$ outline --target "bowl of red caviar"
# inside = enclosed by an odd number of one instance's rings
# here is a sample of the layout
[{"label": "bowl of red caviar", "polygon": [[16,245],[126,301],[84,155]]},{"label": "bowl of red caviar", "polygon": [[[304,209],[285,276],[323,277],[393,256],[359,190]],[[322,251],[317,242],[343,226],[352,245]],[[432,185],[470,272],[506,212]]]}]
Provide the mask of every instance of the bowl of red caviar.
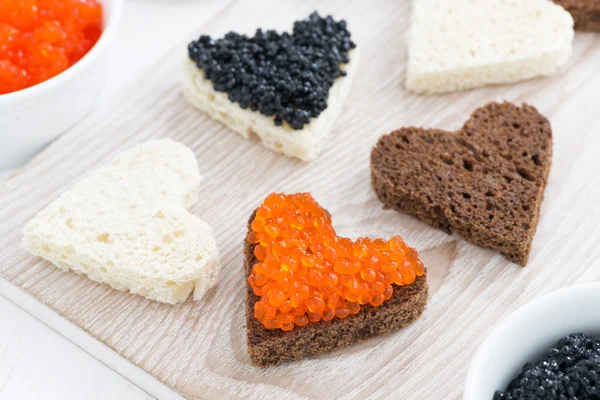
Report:
[{"label": "bowl of red caviar", "polygon": [[90,111],[104,86],[109,64],[107,48],[114,37],[121,13],[122,0],[0,0],[0,169],[18,166],[71,127]]},{"label": "bowl of red caviar", "polygon": [[491,329],[475,354],[468,371],[463,394],[463,400],[529,400],[563,399],[594,400],[600,398],[600,282],[564,288],[537,298],[518,309]]}]

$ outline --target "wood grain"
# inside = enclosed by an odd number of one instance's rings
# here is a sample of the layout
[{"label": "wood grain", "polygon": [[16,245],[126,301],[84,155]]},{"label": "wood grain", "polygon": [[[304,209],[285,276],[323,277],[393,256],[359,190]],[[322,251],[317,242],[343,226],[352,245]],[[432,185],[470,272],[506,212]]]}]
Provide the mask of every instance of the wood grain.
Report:
[{"label": "wood grain", "polygon": [[[407,0],[344,1],[239,0],[197,32],[218,35],[232,29],[250,33],[259,26],[283,29],[315,9],[346,19],[362,52],[359,74],[327,149],[320,158],[307,164],[275,154],[251,141],[246,141],[185,104],[178,87],[179,62],[186,49],[184,42],[115,97],[112,106],[100,108],[49,147],[7,183],[0,200],[0,274],[77,325],[188,398],[348,398],[459,399],[467,366],[478,344],[493,325],[513,309],[540,294],[571,284],[600,280],[600,176],[598,169],[600,118],[598,110],[600,39],[594,34],[577,34],[574,54],[568,68],[555,76],[519,84],[434,97],[416,97],[402,89],[406,60],[404,39],[411,5]],[[318,358],[267,369],[251,367],[245,347],[242,242],[249,213],[272,191],[310,191],[332,214],[338,233],[355,238],[361,235],[389,237],[398,233],[419,250],[428,268],[432,290],[426,313],[414,324],[399,332]],[[21,250],[19,244],[22,225],[61,192],[115,154],[149,138],[170,137],[193,148],[205,179],[195,211],[213,226],[223,258],[221,282],[201,301],[172,306],[156,303],[91,282],[83,276],[63,272]],[[529,265],[523,270],[494,252],[475,247],[458,238],[431,228],[410,217],[383,208],[370,187],[369,152],[379,136],[401,126],[414,125],[452,130],[462,125],[472,110],[489,101],[502,100],[531,103],[550,119],[554,132],[554,158]]]}]

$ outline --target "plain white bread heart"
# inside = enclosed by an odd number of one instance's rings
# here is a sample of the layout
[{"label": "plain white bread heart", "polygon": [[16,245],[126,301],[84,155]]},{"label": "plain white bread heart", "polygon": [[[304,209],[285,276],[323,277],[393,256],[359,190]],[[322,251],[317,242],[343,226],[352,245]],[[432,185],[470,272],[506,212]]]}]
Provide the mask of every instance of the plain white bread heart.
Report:
[{"label": "plain white bread heart", "polygon": [[185,301],[193,290],[196,301],[215,283],[220,268],[218,250],[210,226],[188,211],[196,201],[201,180],[196,159],[191,150],[179,143],[169,140],[152,140],[119,155],[109,164],[97,170],[51,203],[25,226],[22,244],[25,249],[51,262],[59,268],[85,274],[92,280],[108,284],[116,289],[127,291],[155,300],[172,304]]},{"label": "plain white bread heart", "polygon": [[259,112],[241,108],[238,104],[229,101],[227,93],[214,91],[212,82],[204,78],[204,73],[187,55],[183,61],[182,70],[182,86],[183,92],[188,102],[196,108],[207,113],[210,117],[222,123],[246,139],[255,134],[261,139],[263,145],[271,150],[304,160],[315,159],[323,148],[333,126],[341,113],[343,103],[350,91],[357,68],[358,60],[358,47],[348,53],[350,62],[342,65],[341,69],[347,72],[346,76],[337,78],[330,89],[327,101],[327,108],[316,118],[311,118],[310,123],[300,130],[293,130],[286,122],[281,126],[274,125],[274,117],[267,117]]},{"label": "plain white bread heart", "polygon": [[571,54],[574,34],[572,17],[566,10],[548,0],[414,0],[408,46],[409,58],[406,85],[410,91],[429,94],[456,91],[492,84],[501,84],[514,82],[555,73],[561,65],[566,64]]}]

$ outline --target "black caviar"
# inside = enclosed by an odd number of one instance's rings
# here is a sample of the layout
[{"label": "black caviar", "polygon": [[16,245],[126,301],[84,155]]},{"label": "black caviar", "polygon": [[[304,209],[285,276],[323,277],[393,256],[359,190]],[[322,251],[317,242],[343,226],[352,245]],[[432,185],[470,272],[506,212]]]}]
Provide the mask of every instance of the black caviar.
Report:
[{"label": "black caviar", "polygon": [[589,337],[582,333],[576,333],[567,336],[559,341],[558,346],[547,351],[546,355],[535,364],[528,363],[524,365],[522,372],[509,385],[506,391],[495,391],[494,400],[600,400],[600,337]]},{"label": "black caviar", "polygon": [[326,109],[329,91],[336,78],[347,75],[340,67],[349,62],[348,52],[357,46],[352,42],[345,21],[336,21],[330,16],[323,18],[315,11],[307,19],[295,22],[292,34],[258,30],[253,38],[232,32],[226,34],[224,38],[216,40],[204,35],[187,45],[189,56],[204,73],[206,79],[212,81],[215,91],[228,93],[229,100],[238,103],[240,107],[257,111],[267,116],[274,116],[274,125],[281,126],[285,120],[293,129],[301,129]]}]

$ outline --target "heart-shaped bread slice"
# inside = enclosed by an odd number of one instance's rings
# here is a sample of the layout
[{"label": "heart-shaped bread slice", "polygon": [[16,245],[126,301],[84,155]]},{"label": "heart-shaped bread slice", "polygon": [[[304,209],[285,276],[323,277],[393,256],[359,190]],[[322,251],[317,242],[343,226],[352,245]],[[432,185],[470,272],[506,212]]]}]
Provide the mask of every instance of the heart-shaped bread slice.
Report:
[{"label": "heart-shaped bread slice", "polygon": [[414,0],[408,47],[407,88],[415,92],[429,94],[456,91],[492,84],[504,84],[551,74],[566,63],[571,54],[574,35],[572,18],[569,13],[549,0],[529,0],[525,1],[503,0]]},{"label": "heart-shaped bread slice", "polygon": [[196,301],[214,284],[219,271],[218,250],[209,225],[188,211],[196,201],[201,180],[196,159],[191,150],[179,143],[169,140],[152,140],[119,155],[109,164],[100,168],[53,201],[25,226],[22,244],[25,249],[51,262],[59,268],[85,274],[92,280],[154,300],[173,304],[184,301],[193,290]]},{"label": "heart-shaped bread slice", "polygon": [[575,21],[575,30],[594,32],[600,32],[600,0],[552,0],[556,3],[560,5],[570,12]]},{"label": "heart-shaped bread slice", "polygon": [[258,135],[263,145],[272,150],[305,160],[315,159],[324,146],[331,130],[341,112],[344,100],[348,96],[357,67],[358,53],[352,41],[345,21],[336,21],[331,17],[324,18],[314,13],[306,19],[295,22],[292,34],[258,30],[252,38],[232,32],[221,39],[214,40],[207,36],[203,36],[188,45],[188,55],[183,62],[182,79],[183,93],[190,104],[217,120],[247,139],[253,135]]},{"label": "heart-shaped bread slice", "polygon": [[284,195],[272,193],[250,218],[248,226],[248,236],[244,244],[245,272],[247,277],[246,320],[248,350],[252,364],[263,367],[297,360],[317,355],[399,329],[417,319],[424,310],[428,295],[425,270],[415,250],[407,246],[401,238],[395,237],[389,241],[361,238],[355,241],[337,236],[331,224],[329,213],[318,205],[309,194]]},{"label": "heart-shaped bread slice", "polygon": [[371,153],[372,185],[381,201],[396,210],[410,214],[433,226],[449,231],[454,230],[476,245],[498,250],[510,260],[523,266],[527,263],[540,212],[540,208],[551,162],[552,148],[552,133],[549,121],[533,107],[526,105],[520,107],[506,102],[489,104],[476,110],[462,128],[454,133],[434,129],[404,128],[381,137]]}]

